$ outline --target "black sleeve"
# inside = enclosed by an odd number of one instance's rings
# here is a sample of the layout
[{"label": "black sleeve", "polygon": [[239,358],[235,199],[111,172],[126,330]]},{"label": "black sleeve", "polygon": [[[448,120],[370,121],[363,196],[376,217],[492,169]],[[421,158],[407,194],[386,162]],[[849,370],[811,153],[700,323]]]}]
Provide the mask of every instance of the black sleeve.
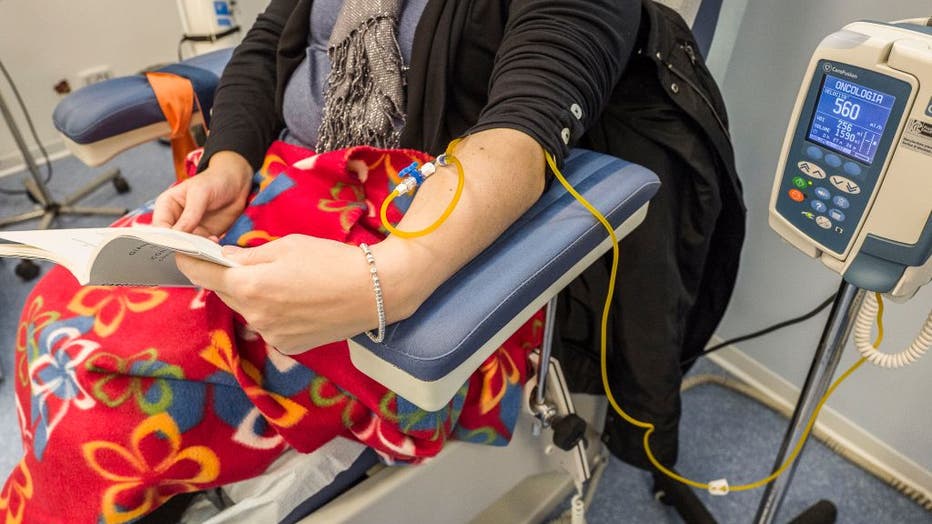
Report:
[{"label": "black sleeve", "polygon": [[535,138],[561,165],[569,149],[599,117],[633,50],[640,21],[641,0],[515,0],[511,3],[507,26],[498,52],[490,81],[488,102],[471,132],[502,127],[520,130]]},{"label": "black sleeve", "polygon": [[276,54],[281,33],[296,4],[297,0],[272,0],[264,12],[258,16],[255,23],[234,52],[223,73],[216,92],[212,113],[211,126],[199,170],[204,169],[213,153],[226,150],[234,151],[244,156],[256,170],[261,166],[267,148],[277,136],[284,124],[275,105],[276,82]]}]

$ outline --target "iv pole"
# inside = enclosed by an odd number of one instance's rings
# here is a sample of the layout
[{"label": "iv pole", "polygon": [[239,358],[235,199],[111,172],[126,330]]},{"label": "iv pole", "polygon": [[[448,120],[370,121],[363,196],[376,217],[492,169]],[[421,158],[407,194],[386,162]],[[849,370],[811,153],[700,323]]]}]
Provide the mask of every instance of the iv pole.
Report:
[{"label": "iv pole", "polygon": [[[806,380],[774,465],[774,471],[781,466],[798,442],[819,401],[830,387],[833,375],[837,367],[867,291],[842,281],[829,317],[824,328]],[[788,490],[799,461],[798,455],[789,470],[769,484],[761,500],[754,522],[758,524],[769,524],[773,522]],[[795,518],[792,523],[821,522],[835,522],[835,509],[829,502],[821,502]]]}]

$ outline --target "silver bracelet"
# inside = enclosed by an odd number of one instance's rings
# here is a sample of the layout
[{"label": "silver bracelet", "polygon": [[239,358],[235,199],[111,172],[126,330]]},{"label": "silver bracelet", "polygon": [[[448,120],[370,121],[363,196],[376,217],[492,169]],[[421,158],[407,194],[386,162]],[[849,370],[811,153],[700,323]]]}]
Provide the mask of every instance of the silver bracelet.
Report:
[{"label": "silver bracelet", "polygon": [[369,266],[369,270],[371,278],[373,290],[375,294],[378,318],[378,329],[375,335],[370,331],[365,331],[365,333],[372,342],[377,343],[381,343],[384,339],[386,320],[382,291],[375,263],[374,257],[369,247],[366,243],[361,243],[359,246],[364,253]]}]

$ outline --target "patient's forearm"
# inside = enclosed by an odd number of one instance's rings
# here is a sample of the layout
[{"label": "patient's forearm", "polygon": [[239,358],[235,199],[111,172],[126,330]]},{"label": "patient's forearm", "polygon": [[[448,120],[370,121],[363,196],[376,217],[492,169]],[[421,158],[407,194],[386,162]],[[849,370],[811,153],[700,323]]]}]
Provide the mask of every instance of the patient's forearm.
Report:
[{"label": "patient's forearm", "polygon": [[[437,287],[490,244],[537,200],[543,191],[545,163],[543,151],[538,143],[526,134],[511,129],[492,129],[472,135],[457,146],[455,154],[464,166],[466,182],[461,199],[453,212],[440,228],[426,236],[410,239],[391,236],[373,248],[384,290],[385,308],[389,323],[410,316]],[[453,196],[457,182],[455,166],[440,169],[420,187],[411,206],[398,227],[406,231],[420,230],[430,225],[441,215]]]}]

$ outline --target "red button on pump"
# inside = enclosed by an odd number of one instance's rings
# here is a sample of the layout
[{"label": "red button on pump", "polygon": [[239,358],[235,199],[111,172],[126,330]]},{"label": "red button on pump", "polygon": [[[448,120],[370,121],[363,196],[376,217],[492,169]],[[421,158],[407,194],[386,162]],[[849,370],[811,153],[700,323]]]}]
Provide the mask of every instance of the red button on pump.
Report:
[{"label": "red button on pump", "polygon": [[805,195],[797,189],[790,189],[788,192],[789,197],[793,200],[797,202],[801,202],[805,199]]}]

